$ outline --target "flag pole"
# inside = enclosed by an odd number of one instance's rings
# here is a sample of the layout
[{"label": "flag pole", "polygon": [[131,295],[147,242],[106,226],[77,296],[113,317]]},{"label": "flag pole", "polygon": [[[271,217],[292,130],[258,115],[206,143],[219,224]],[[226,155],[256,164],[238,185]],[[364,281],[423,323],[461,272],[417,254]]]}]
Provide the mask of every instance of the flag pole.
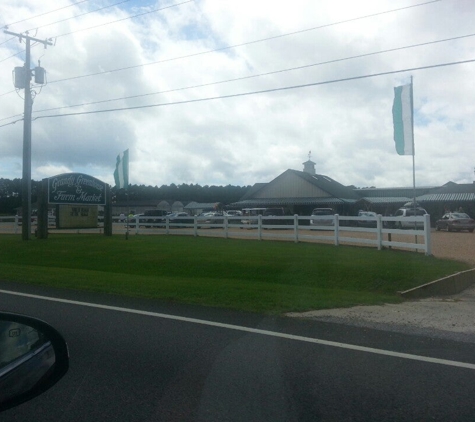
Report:
[{"label": "flag pole", "polygon": [[[410,91],[411,111],[411,116],[412,138],[412,150],[413,172],[413,203],[414,217],[418,216],[417,215],[416,198],[416,189],[415,166],[415,150],[414,127],[414,111],[413,88],[413,77],[411,74],[411,84],[410,82],[411,87]],[[417,230],[417,222],[414,222],[414,229]],[[417,244],[418,239],[415,233],[415,243]]]},{"label": "flag pole", "polygon": [[128,186],[125,187],[126,199],[127,216],[126,219],[126,234],[125,239],[128,240],[129,234],[129,218],[130,212],[129,201],[129,197]]},{"label": "flag pole", "polygon": [[127,156],[127,182],[125,185],[126,198],[127,210],[127,215],[126,234],[126,240],[128,240],[129,236],[129,217],[130,213],[129,196],[129,162],[128,153]]},{"label": "flag pole", "polygon": [[416,198],[415,165],[415,150],[414,129],[414,111],[413,90],[413,78],[411,75],[411,91],[410,89],[411,94],[410,99],[411,97],[411,111],[412,109],[411,115],[412,137],[412,148],[413,168],[413,192],[414,212],[416,208]]}]

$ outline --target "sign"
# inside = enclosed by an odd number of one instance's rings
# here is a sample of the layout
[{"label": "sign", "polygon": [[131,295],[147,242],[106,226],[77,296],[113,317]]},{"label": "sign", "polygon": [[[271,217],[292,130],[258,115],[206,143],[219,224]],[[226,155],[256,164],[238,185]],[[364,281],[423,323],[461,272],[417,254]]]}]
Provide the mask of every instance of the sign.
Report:
[{"label": "sign", "polygon": [[98,224],[98,206],[78,205],[60,205],[58,215],[58,228],[62,229],[69,228],[97,228]]},{"label": "sign", "polygon": [[88,175],[80,173],[67,173],[55,176],[48,179],[48,202],[51,204],[77,204],[104,205],[106,201],[106,184],[98,179]]}]

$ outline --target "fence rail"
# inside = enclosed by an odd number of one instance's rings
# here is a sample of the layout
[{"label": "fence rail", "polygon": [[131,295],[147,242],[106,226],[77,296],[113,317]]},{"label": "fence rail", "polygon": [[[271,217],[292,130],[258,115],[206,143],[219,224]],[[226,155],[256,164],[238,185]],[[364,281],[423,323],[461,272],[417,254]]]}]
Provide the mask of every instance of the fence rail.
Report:
[{"label": "fence rail", "polygon": [[[136,234],[159,234],[174,235],[211,236],[229,238],[238,238],[286,240],[297,242],[306,241],[330,243],[336,245],[345,244],[373,246],[380,250],[384,247],[408,249],[422,251],[427,255],[431,255],[430,215],[410,217],[384,217],[380,215],[372,217],[341,216],[337,214],[332,216],[255,216],[251,217],[243,216],[219,216],[203,218],[199,216],[177,217],[168,216],[160,219],[142,216],[137,216],[126,221],[122,221],[117,217],[113,218],[114,225],[113,232],[118,233],[129,231]],[[16,217],[0,217],[0,233],[21,233],[21,221]],[[56,231],[51,226],[49,231]],[[91,231],[78,229],[74,231]],[[95,230],[102,230],[102,226]]]}]

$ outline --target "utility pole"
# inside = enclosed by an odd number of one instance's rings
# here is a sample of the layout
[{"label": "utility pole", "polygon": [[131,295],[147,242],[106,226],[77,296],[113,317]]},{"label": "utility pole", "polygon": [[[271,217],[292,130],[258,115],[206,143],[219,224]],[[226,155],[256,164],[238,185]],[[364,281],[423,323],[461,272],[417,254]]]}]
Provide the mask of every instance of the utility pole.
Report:
[{"label": "utility pole", "polygon": [[[4,33],[18,37],[21,43],[24,38],[26,45],[26,56],[23,71],[19,68],[15,68],[15,78],[19,75],[23,76],[23,81],[15,79],[15,88],[25,89],[24,106],[23,145],[22,193],[22,240],[28,240],[31,238],[31,127],[32,105],[32,96],[30,83],[32,74],[30,59],[30,47],[31,41],[43,44],[45,48],[49,45],[53,45],[52,40],[42,40],[29,36],[27,32],[23,34],[10,32],[4,29]],[[39,83],[44,83],[44,70],[40,70],[41,75]],[[39,75],[35,75],[35,83]],[[43,69],[39,67],[36,69]]]}]

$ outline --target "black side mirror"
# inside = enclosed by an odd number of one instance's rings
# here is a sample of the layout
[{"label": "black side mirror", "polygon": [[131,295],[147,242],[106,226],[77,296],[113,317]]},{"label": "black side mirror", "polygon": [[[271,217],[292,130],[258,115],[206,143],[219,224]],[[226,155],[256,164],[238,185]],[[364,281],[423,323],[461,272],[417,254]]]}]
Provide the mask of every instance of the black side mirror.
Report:
[{"label": "black side mirror", "polygon": [[69,367],[69,355],[66,342],[59,332],[47,323],[38,319],[22,315],[0,312],[0,411],[16,406],[37,396],[51,387],[64,376]]}]

